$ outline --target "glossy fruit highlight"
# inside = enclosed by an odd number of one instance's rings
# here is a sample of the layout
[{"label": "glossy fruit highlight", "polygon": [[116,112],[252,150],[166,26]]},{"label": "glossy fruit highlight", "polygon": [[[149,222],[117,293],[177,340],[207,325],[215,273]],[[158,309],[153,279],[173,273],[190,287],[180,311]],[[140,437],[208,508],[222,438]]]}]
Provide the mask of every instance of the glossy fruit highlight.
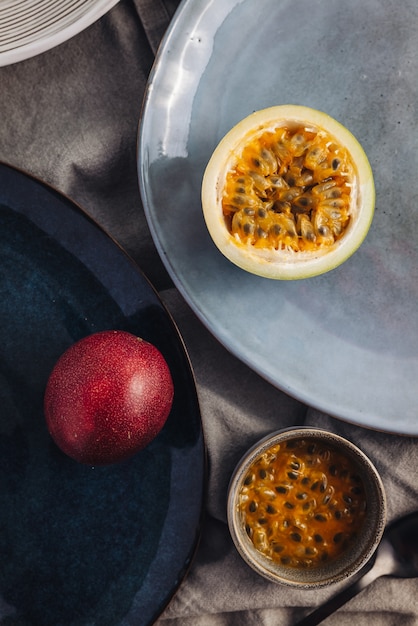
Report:
[{"label": "glossy fruit highlight", "polygon": [[124,331],[114,330],[95,333],[80,340],[68,348],[57,361],[47,382],[44,400],[44,411],[48,429],[53,439],[62,451],[78,462],[94,465],[104,465],[127,459],[146,446],[156,437],[166,422],[172,406],[174,391],[173,381],[168,365],[160,351],[153,344]]},{"label": "glossy fruit highlight", "polygon": [[254,113],[237,124],[218,144],[206,168],[202,183],[202,204],[204,216],[211,237],[221,252],[231,261],[243,269],[258,275],[275,279],[299,279],[317,275],[335,268],[351,256],[364,240],[373,218],[375,194],[372,171],[364,150],[352,134],[338,122],[323,112],[296,105],[283,105],[268,108]]}]

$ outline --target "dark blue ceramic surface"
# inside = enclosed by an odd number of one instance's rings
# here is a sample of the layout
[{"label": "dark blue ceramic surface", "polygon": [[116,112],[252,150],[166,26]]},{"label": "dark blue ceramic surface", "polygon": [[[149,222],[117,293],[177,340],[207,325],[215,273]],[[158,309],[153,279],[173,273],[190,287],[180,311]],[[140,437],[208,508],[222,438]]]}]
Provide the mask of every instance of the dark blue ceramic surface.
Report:
[{"label": "dark blue ceramic surface", "polygon": [[[92,626],[152,624],[184,577],[198,538],[204,483],[204,447],[197,397],[191,368],[177,329],[149,282],[111,239],[75,205],[45,185],[5,165],[0,165],[0,625],[4,626]],[[175,385],[175,398],[172,412],[161,434],[144,450],[129,461],[106,467],[83,466],[66,457],[55,445],[46,431],[42,406],[46,381],[57,358],[71,343],[92,332],[117,328],[127,330],[157,345],[170,365]]]}]

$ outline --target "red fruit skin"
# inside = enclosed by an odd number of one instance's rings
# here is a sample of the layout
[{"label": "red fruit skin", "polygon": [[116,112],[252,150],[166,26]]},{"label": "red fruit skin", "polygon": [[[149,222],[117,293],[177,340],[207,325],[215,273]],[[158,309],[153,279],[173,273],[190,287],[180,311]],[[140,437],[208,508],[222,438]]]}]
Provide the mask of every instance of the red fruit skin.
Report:
[{"label": "red fruit skin", "polygon": [[169,367],[162,354],[154,345],[125,331],[114,330],[95,333],[80,340],[68,348],[57,361],[48,379],[44,399],[44,413],[50,435],[65,454],[81,463],[93,465],[104,465],[125,460],[148,445],[158,434],[166,422],[173,403],[174,387]]}]

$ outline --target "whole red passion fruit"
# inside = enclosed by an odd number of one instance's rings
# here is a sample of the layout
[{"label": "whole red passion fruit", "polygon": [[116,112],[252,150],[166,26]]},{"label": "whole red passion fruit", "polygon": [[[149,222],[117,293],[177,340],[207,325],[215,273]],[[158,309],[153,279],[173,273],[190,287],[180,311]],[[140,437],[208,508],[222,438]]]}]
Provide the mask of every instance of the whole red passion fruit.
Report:
[{"label": "whole red passion fruit", "polygon": [[57,361],[47,382],[44,400],[44,412],[49,432],[60,449],[70,457],[79,462],[94,465],[103,465],[125,460],[148,445],[158,434],[164,425],[171,410],[174,393],[174,387],[168,364],[159,350],[152,344],[125,331],[114,330],[95,333],[80,340],[68,348]]}]

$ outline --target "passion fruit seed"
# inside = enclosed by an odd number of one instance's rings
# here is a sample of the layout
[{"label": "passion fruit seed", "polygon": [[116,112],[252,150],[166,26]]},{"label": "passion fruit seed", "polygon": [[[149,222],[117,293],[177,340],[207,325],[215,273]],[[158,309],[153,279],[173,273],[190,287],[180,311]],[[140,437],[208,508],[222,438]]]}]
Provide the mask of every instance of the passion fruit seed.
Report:
[{"label": "passion fruit seed", "polygon": [[296,252],[309,251],[331,246],[343,235],[350,221],[350,199],[355,169],[348,152],[324,130],[309,126],[281,126],[277,129],[266,131],[252,139],[237,157],[235,165],[227,173],[222,205],[226,225],[230,233],[243,243],[248,243],[256,247],[280,249],[290,249]]},{"label": "passion fruit seed", "polygon": [[366,499],[363,484],[352,462],[338,451],[319,443],[301,439],[274,446],[255,461],[245,476],[239,493],[238,506],[244,527],[255,548],[273,560],[292,567],[314,567],[341,554],[354,539],[361,527],[366,515]]}]

